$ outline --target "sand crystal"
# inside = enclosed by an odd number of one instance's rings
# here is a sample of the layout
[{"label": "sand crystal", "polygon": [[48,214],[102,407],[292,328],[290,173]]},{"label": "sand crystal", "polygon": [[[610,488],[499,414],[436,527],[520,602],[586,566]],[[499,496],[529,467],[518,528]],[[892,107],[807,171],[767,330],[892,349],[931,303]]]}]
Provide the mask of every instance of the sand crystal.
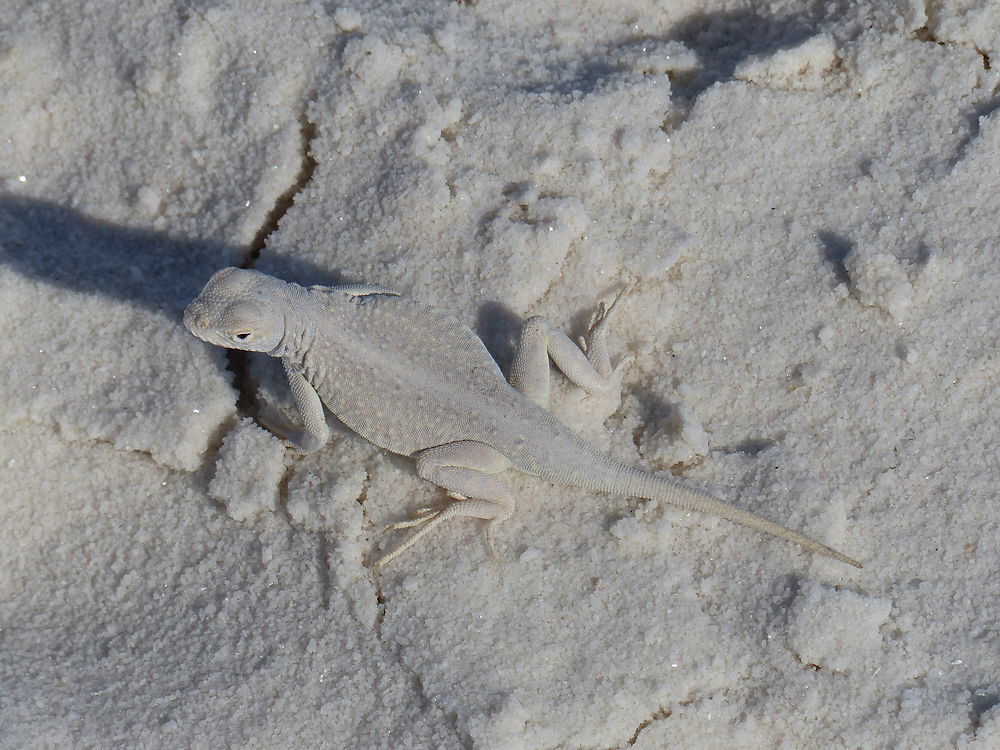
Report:
[{"label": "sand crystal", "polygon": [[[996,513],[1000,427],[997,304],[1000,3],[957,0],[838,3],[500,1],[127,3],[7,0],[0,8],[0,396],[0,747],[689,748],[1000,747],[1000,533]],[[595,302],[636,279],[611,344],[635,356],[619,400],[586,398],[557,377],[553,410],[590,441],[625,461],[709,485],[729,501],[828,542],[866,564],[861,572],[715,519],[511,475],[520,510],[498,535],[503,576],[488,558],[478,524],[455,521],[373,580],[370,562],[400,539],[379,529],[442,497],[402,458],[386,455],[340,428],[321,453],[284,456],[276,440],[243,420],[255,402],[287,410],[291,401],[273,362],[253,359],[235,382],[224,352],[195,340],[180,326],[180,313],[215,268],[253,261],[258,269],[305,283],[370,280],[436,304],[474,326],[506,366],[520,319],[542,313],[578,334]]]}]

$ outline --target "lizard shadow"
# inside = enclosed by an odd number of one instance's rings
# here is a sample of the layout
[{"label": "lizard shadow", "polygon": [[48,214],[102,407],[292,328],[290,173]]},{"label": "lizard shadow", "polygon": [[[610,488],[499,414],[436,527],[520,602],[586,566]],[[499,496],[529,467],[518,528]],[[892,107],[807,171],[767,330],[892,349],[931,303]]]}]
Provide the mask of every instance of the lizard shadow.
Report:
[{"label": "lizard shadow", "polygon": [[514,358],[523,325],[523,319],[507,306],[497,301],[488,301],[479,306],[476,322],[474,329],[505,376],[509,376],[510,368]]},{"label": "lizard shadow", "polygon": [[808,12],[793,13],[788,15],[766,14],[750,11],[728,11],[719,13],[704,12],[692,14],[670,29],[670,38],[680,41],[695,52],[703,67],[691,76],[674,81],[674,90],[682,100],[692,102],[704,91],[716,83],[731,79],[739,63],[750,57],[767,55],[796,45],[817,33],[820,27],[819,19],[810,16]]},{"label": "lizard shadow", "polygon": [[[6,195],[0,197],[0,264],[23,276],[78,293],[93,294],[152,310],[178,321],[184,308],[197,294],[213,272],[227,265],[240,265],[247,251],[236,244],[209,238],[186,238],[142,227],[129,227],[90,217],[72,208],[43,200]],[[280,261],[290,280],[324,284],[336,282],[329,269],[293,258],[282,257]]]},{"label": "lizard shadow", "polygon": [[[696,54],[699,64],[696,70],[667,70],[673,94],[683,105],[690,106],[700,94],[718,82],[730,80],[740,62],[750,57],[764,55],[795,46],[818,32],[822,19],[806,11],[784,14],[740,10],[720,12],[696,12],[679,21],[664,35],[629,34],[615,42],[601,44],[576,64],[561,59],[550,68],[517,83],[519,89],[530,94],[544,94],[560,96],[589,95],[616,88],[616,80],[629,71],[616,60],[624,54],[645,52],[647,46],[663,42],[679,41]],[[655,70],[641,71],[645,76]]]},{"label": "lizard shadow", "polygon": [[819,230],[816,235],[818,240],[823,259],[829,266],[833,272],[835,280],[839,283],[846,283],[850,281],[850,277],[846,267],[845,261],[853,249],[853,243],[847,238],[836,232],[828,230]]}]

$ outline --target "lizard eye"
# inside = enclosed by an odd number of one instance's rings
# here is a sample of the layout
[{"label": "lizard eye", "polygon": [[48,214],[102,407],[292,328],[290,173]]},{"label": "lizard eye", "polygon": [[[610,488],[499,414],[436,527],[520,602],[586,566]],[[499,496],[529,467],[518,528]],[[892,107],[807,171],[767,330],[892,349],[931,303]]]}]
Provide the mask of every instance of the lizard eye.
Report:
[{"label": "lizard eye", "polygon": [[250,338],[251,334],[250,332],[239,332],[234,334],[234,338],[240,341],[245,341]]}]

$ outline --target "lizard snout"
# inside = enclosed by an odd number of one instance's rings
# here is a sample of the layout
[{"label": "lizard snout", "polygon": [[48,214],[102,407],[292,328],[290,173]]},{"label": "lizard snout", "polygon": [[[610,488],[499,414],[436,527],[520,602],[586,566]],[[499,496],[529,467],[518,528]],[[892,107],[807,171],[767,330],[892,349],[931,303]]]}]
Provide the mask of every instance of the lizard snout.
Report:
[{"label": "lizard snout", "polygon": [[208,316],[198,309],[199,306],[196,300],[189,305],[185,310],[183,320],[185,327],[193,334],[198,335],[206,330],[209,326],[209,320]]}]

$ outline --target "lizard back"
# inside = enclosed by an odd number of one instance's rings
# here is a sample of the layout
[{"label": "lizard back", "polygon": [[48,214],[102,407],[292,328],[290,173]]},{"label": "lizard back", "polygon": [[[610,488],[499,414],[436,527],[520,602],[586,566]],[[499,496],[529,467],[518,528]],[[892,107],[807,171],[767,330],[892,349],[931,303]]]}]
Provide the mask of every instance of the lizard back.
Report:
[{"label": "lizard back", "polygon": [[402,297],[383,295],[351,296],[341,293],[311,292],[322,295],[323,314],[316,317],[313,341],[299,357],[291,357],[326,405],[344,424],[379,447],[405,455],[430,447],[473,437],[492,444],[509,442],[502,425],[497,423],[496,414],[523,409],[523,399],[511,388],[486,347],[470,328],[440,310]]}]

